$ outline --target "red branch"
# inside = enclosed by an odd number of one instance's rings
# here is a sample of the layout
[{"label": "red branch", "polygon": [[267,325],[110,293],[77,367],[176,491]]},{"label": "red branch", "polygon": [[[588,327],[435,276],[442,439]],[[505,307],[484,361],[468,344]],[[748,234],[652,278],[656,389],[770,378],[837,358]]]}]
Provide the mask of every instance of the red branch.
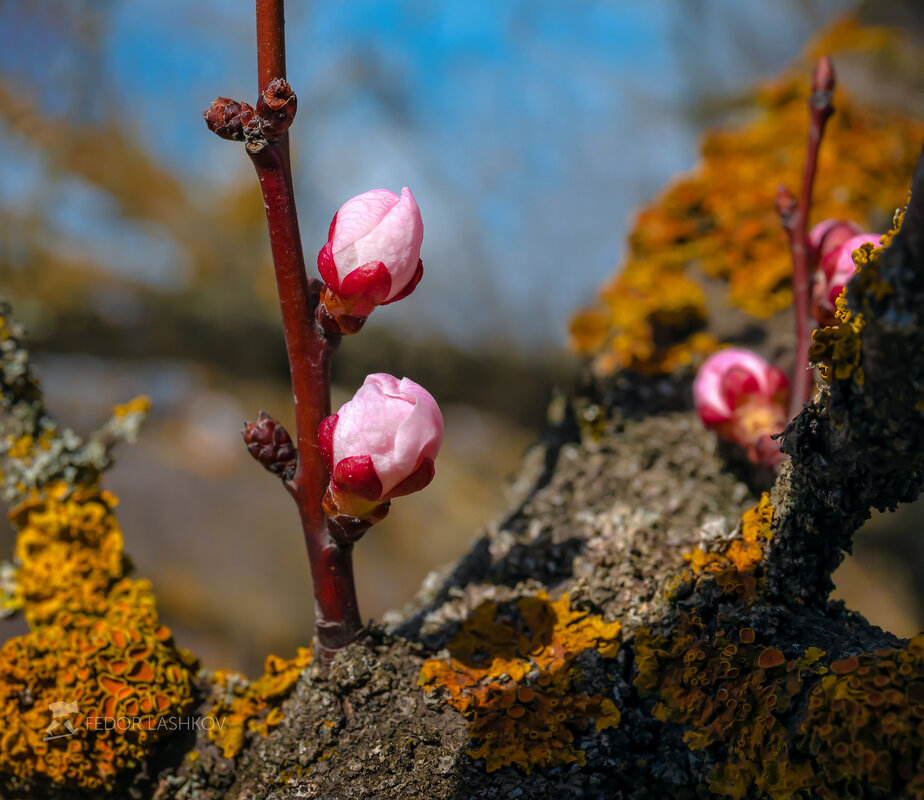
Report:
[{"label": "red branch", "polygon": [[807,366],[807,356],[810,343],[810,312],[812,276],[809,271],[808,225],[820,146],[827,120],[834,112],[831,98],[835,83],[833,64],[829,56],[825,56],[817,62],[812,75],[812,93],[809,100],[810,114],[810,127],[799,204],[793,209],[789,203],[789,213],[782,213],[778,197],[778,208],[781,212],[782,223],[788,234],[793,265],[793,282],[796,346],[796,354],[789,406],[789,417],[793,418],[810,398],[812,387],[812,372]]},{"label": "red branch", "polygon": [[284,27],[285,21],[284,0],[256,0],[256,20],[259,93],[273,78],[286,78],[286,60]]},{"label": "red branch", "polygon": [[[295,203],[287,133],[276,138],[260,141],[247,148],[258,176],[264,200],[295,402],[297,457],[296,476],[286,484],[298,508],[312,570],[316,609],[316,620],[321,660],[329,660],[333,652],[356,639],[362,630],[352,570],[352,545],[340,546],[331,538],[322,503],[329,477],[316,443],[320,421],[330,413],[330,359],[340,337],[325,334],[315,322],[315,313],[323,283],[307,279]],[[285,77],[284,0],[256,0],[259,87],[261,91],[274,79]]]}]

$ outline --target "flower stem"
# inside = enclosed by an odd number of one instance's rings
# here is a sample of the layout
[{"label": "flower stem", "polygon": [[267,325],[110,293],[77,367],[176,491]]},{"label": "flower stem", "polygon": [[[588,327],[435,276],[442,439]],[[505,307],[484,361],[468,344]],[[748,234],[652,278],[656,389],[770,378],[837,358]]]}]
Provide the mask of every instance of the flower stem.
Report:
[{"label": "flower stem", "polygon": [[[340,336],[325,334],[315,322],[315,311],[323,285],[319,280],[307,278],[295,203],[287,134],[278,137],[248,151],[258,176],[264,200],[294,396],[298,458],[295,476],[286,485],[297,505],[311,565],[315,596],[317,632],[322,662],[329,660],[333,653],[356,639],[362,630],[353,575],[351,545],[338,545],[331,537],[322,504],[329,477],[317,446],[318,425],[330,412],[330,362]],[[273,78],[285,77],[284,0],[256,0],[259,88],[263,89]]]}]

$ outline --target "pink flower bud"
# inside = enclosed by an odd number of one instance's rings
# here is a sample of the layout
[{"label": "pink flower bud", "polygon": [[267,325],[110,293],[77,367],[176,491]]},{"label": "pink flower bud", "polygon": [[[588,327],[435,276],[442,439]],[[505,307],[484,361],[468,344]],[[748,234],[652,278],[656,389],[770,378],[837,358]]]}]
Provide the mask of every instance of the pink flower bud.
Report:
[{"label": "pink flower bud", "polygon": [[320,425],[318,447],[331,476],[325,508],[331,517],[337,514],[360,518],[374,516],[379,506],[393,498],[418,491],[430,483],[434,475],[434,462],[443,438],[443,419],[436,401],[425,389],[407,378],[399,380],[388,374],[374,374],[367,377],[362,387],[337,413],[324,419]]},{"label": "pink flower bud", "polygon": [[731,348],[717,352],[709,357],[699,369],[693,384],[694,405],[705,425],[714,429],[721,438],[736,443],[745,449],[751,462],[773,464],[779,461],[779,445],[769,437],[785,428],[788,385],[787,377],[782,371],[751,351]]},{"label": "pink flower bud", "polygon": [[343,306],[338,313],[356,317],[366,317],[376,306],[394,302],[409,295],[420,280],[423,270],[420,254],[423,231],[423,225],[419,209],[409,189],[404,187],[400,197],[389,190],[371,190],[353,198],[343,205],[334,217],[330,227],[328,241],[317,256],[319,270],[329,290],[339,297]]},{"label": "pink flower bud", "polygon": [[821,325],[832,325],[836,323],[835,310],[835,301],[857,269],[852,257],[853,251],[868,242],[878,247],[881,235],[865,233],[844,239],[836,249],[830,251],[822,257],[821,266],[815,276],[812,294],[812,313]]},{"label": "pink flower bud", "polygon": [[852,222],[833,218],[829,218],[818,223],[810,230],[808,235],[811,265],[815,268],[821,265],[826,256],[836,250],[848,239],[862,233],[862,227]]}]

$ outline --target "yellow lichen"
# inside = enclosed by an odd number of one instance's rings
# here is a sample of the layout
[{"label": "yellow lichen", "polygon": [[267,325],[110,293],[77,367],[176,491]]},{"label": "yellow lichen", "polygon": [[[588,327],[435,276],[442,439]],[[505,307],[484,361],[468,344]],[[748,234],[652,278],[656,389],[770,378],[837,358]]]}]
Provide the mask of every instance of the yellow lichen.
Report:
[{"label": "yellow lichen", "polygon": [[756,572],[763,560],[766,545],[772,538],[771,528],[773,517],[773,510],[768,493],[764,492],[757,506],[742,515],[741,533],[720,552],[708,552],[699,547],[683,556],[689,567],[674,583],[679,585],[705,573],[714,574],[719,585],[729,594],[740,594],[752,599],[756,594],[757,582]]},{"label": "yellow lichen", "polygon": [[131,415],[140,414],[146,414],[150,411],[151,405],[151,401],[149,397],[145,395],[139,395],[123,404],[116,405],[113,409],[113,416],[122,419]]},{"label": "yellow lichen", "polygon": [[283,721],[281,703],[294,687],[303,671],[312,662],[312,652],[306,648],[298,648],[296,656],[288,661],[272,654],[266,658],[264,675],[250,683],[238,673],[217,670],[212,677],[213,685],[224,688],[224,695],[210,710],[209,715],[216,723],[209,728],[209,739],[219,747],[226,758],[234,758],[244,746],[248,731],[265,737],[271,728]]},{"label": "yellow lichen", "polygon": [[835,300],[837,324],[814,330],[809,351],[809,360],[817,365],[822,379],[829,384],[833,379],[845,380],[851,377],[859,385],[864,385],[865,375],[860,364],[861,352],[861,333],[865,322],[862,314],[853,315],[848,307],[845,288]]},{"label": "yellow lichen", "polygon": [[8,457],[13,458],[22,459],[28,457],[31,453],[33,445],[33,437],[30,435],[25,435],[15,440],[11,444],[8,451]]},{"label": "yellow lichen", "polygon": [[842,660],[831,665],[831,674],[822,678],[809,696],[808,710],[798,728],[799,745],[813,756],[824,779],[816,789],[816,796],[824,800],[869,796],[870,787],[889,797],[924,798],[924,634],[901,647],[883,649]]},{"label": "yellow lichen", "polygon": [[[596,374],[604,375],[623,369],[659,374],[689,363],[694,366],[718,344],[702,330],[710,320],[699,275],[704,275],[727,288],[725,303],[749,315],[762,319],[791,306],[791,263],[786,239],[773,205],[777,185],[798,186],[808,125],[806,68],[802,65],[790,76],[758,90],[753,97],[751,122],[737,129],[713,132],[705,138],[700,166],[639,213],[629,236],[629,254],[617,277],[601,291],[598,304],[576,315],[572,325],[572,344],[579,353],[589,356]],[[882,214],[905,189],[916,160],[924,130],[920,121],[863,108],[839,89],[835,101],[837,112],[828,124],[814,195],[813,220],[843,217],[877,227]],[[883,28],[869,32],[850,22],[840,22],[822,36],[830,53],[887,46],[890,36]]]},{"label": "yellow lichen", "polygon": [[[824,381],[829,384],[834,380],[844,381],[851,378],[859,385],[865,384],[865,375],[861,362],[864,318],[862,313],[852,311],[849,306],[845,288],[836,299],[836,314],[837,324],[814,330],[808,358],[817,365]],[[904,216],[904,210],[898,210],[894,216],[891,230],[881,238],[880,245],[864,244],[853,252],[852,256],[858,270],[853,280],[860,295],[879,300],[891,292],[893,288],[882,280],[879,273],[880,258],[900,229]]]},{"label": "yellow lichen", "polygon": [[86,789],[109,788],[118,772],[134,765],[145,755],[151,743],[169,728],[168,719],[186,714],[192,702],[192,676],[197,666],[191,655],[176,647],[169,630],[159,623],[150,582],[126,578],[121,533],[112,511],[116,498],[93,487],[73,488],[59,482],[35,493],[9,515],[17,531],[16,605],[23,609],[32,632],[8,640],[0,650],[0,706],[7,724],[0,738],[0,771],[26,780],[40,777]]},{"label": "yellow lichen", "polygon": [[86,442],[60,428],[45,408],[40,384],[19,341],[22,329],[8,318],[5,304],[0,303],[0,338],[6,339],[0,356],[0,399],[3,433],[0,442],[3,499],[13,507],[9,518],[17,534],[13,562],[0,569],[0,601],[5,611],[21,611],[31,631],[9,639],[0,648],[0,708],[5,724],[0,736],[0,781],[18,796],[29,792],[31,782],[62,784],[68,793],[111,791],[117,787],[119,773],[136,768],[158,738],[181,725],[193,702],[193,678],[198,667],[193,657],[175,645],[170,630],[160,623],[150,582],[129,577],[121,530],[115,517],[116,498],[98,487],[101,474],[112,463],[108,452],[117,441],[133,437],[149,404],[144,398],[129,402]]},{"label": "yellow lichen", "polygon": [[432,660],[425,662],[418,681],[430,692],[441,686],[448,691],[450,704],[470,719],[469,732],[478,747],[466,752],[474,758],[485,758],[487,772],[515,764],[527,773],[537,767],[574,762],[584,765],[584,752],[574,747],[574,733],[593,721],[598,731],[617,726],[621,715],[612,700],[599,695],[590,696],[573,692],[574,660],[585,650],[592,649],[609,659],[618,653],[619,624],[571,607],[568,594],[552,603],[545,592],[517,601],[518,618],[503,618],[496,603],[483,602],[471,614],[449,646],[450,661]]},{"label": "yellow lichen", "polygon": [[824,652],[812,647],[796,658],[786,658],[778,648],[759,642],[756,632],[750,627],[709,632],[700,618],[686,612],[669,636],[659,636],[642,627],[635,632],[635,652],[639,674],[634,682],[642,695],[659,699],[652,712],[658,720],[685,725],[684,741],[693,752],[719,743],[727,747],[727,757],[708,777],[711,792],[736,799],[749,795],[783,800],[812,785],[815,776],[810,762],[793,751],[784,719],[806,677],[824,671],[818,662]]},{"label": "yellow lichen", "polygon": [[50,622],[61,610],[73,613],[101,613],[106,608],[108,588],[124,573],[123,541],[121,531],[112,510],[116,500],[111,494],[94,489],[72,491],[62,481],[46,488],[42,495],[35,494],[11,512],[10,519],[18,530],[15,553],[18,564],[16,587],[16,604],[24,609],[27,620],[32,627]]}]

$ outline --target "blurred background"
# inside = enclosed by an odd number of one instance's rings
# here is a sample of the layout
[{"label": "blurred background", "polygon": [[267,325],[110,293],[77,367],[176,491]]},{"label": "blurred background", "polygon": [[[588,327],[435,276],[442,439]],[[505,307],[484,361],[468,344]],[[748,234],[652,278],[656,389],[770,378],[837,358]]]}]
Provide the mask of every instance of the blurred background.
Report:
[{"label": "blurred background", "polygon": [[[409,601],[426,573],[463,553],[481,526],[505,508],[504,483],[541,427],[552,385],[572,383],[581,365],[565,348],[568,320],[614,272],[633,212],[674,175],[695,165],[702,131],[755,83],[778,74],[819,30],[858,5],[846,0],[631,0],[625,2],[394,0],[288,4],[288,76],[300,98],[292,135],[302,234],[309,260],[325,241],[331,216],[346,199],[370,188],[412,189],[425,217],[425,279],[408,301],[378,310],[361,336],[344,342],[335,373],[335,406],[373,370],[408,376],[427,386],[444,406],[448,431],[436,478],[430,489],[396,503],[391,514],[355,551],[362,611],[374,618]],[[294,508],[278,484],[247,457],[237,431],[262,408],[289,424],[291,402],[261,198],[243,150],[208,134],[200,113],[217,94],[253,101],[257,93],[252,1],[246,0],[0,0],[0,289],[29,328],[51,409],[81,433],[96,427],[115,403],[146,392],[155,405],[139,444],[122,449],[105,485],[118,494],[126,547],[141,573],[154,581],[164,622],[210,666],[257,672],[267,652],[289,655],[313,630],[308,569]],[[873,520],[838,575],[838,594],[882,626],[907,636],[924,627],[924,509],[919,505]],[[858,7],[867,18],[900,24],[906,36],[920,38],[924,27],[915,3],[888,1]],[[901,106],[920,102],[921,72],[883,100]],[[0,552],[9,553],[10,530],[1,527]],[[20,633],[19,623],[4,622],[0,636]]]}]

